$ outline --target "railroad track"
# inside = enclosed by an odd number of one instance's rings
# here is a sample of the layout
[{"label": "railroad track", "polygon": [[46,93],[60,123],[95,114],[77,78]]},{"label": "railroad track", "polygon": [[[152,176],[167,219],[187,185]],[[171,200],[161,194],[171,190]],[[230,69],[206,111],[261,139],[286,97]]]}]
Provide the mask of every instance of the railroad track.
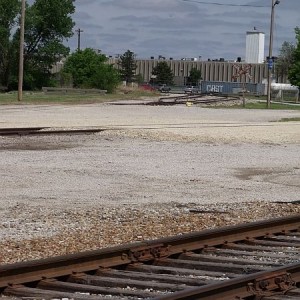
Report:
[{"label": "railroad track", "polygon": [[164,97],[160,97],[159,99],[154,101],[139,102],[111,102],[110,105],[137,105],[160,106],[169,106],[174,105],[191,103],[192,104],[209,104],[221,102],[227,102],[235,100],[240,100],[240,96],[229,96],[225,95],[223,96],[211,95],[207,95],[211,97],[209,98],[208,99],[206,94],[186,94],[184,95],[180,95]]},{"label": "railroad track", "polygon": [[63,298],[79,300],[84,299],[153,299],[157,300],[192,299],[258,299],[270,300],[300,299],[300,215],[268,220],[209,230],[200,232],[124,245],[112,248],[35,261],[0,266],[0,290],[3,295],[16,297],[36,299],[46,299]]},{"label": "railroad track", "polygon": [[169,105],[184,104],[188,103],[197,104],[209,104],[221,102],[227,102],[240,99],[240,97],[236,96],[216,96],[208,98],[207,95],[203,94],[188,94],[186,95],[175,96],[167,97],[160,97],[158,101],[145,103],[147,104],[145,105]]},{"label": "railroad track", "polygon": [[89,129],[91,128],[83,129],[52,129],[48,127],[22,127],[18,128],[0,128],[0,136],[10,136],[37,135],[47,135],[68,134],[86,134],[99,132],[104,130],[106,129]]}]

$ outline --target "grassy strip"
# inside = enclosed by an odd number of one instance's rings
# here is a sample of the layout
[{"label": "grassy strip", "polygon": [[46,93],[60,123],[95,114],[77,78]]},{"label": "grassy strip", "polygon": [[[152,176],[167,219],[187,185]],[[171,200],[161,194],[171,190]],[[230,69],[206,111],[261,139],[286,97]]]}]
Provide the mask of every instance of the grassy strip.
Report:
[{"label": "grassy strip", "polygon": [[[271,103],[271,108],[269,109],[278,110],[300,110],[300,105],[294,105],[275,103]],[[248,102],[246,101],[245,109],[267,109],[266,107],[266,103],[262,102]],[[244,108],[242,104],[243,103],[239,104],[236,104],[231,106],[221,105],[216,106],[216,108],[236,108],[240,109]]]},{"label": "grassy strip", "polygon": [[0,94],[0,105],[42,104],[82,104],[101,103],[119,100],[136,100],[140,99],[144,97],[157,97],[158,94],[154,92],[136,90],[134,91],[126,91],[124,92],[120,91],[116,93],[112,94],[101,95],[97,94],[71,94],[67,95],[65,94],[45,94],[42,92],[24,92],[22,101],[18,101],[18,96],[17,92],[8,93]]},{"label": "grassy strip", "polygon": [[[279,110],[298,110],[300,109],[300,105],[293,105],[277,103],[272,103],[271,102],[270,109]],[[246,104],[246,108],[251,109],[262,109],[266,108],[266,103],[262,102],[257,102],[255,103],[250,103]]]},{"label": "grassy strip", "polygon": [[[46,94],[42,92],[23,92],[23,101],[17,101],[18,96],[17,92],[6,93],[0,94],[0,105],[8,105],[41,104],[85,104],[102,103],[120,100],[140,100],[146,97],[157,97],[162,95],[156,92],[125,88],[119,90],[113,94],[108,94],[104,95],[94,94]],[[271,109],[278,110],[300,110],[300,105],[292,105],[276,103],[271,103]],[[266,109],[266,102],[248,102],[248,104],[246,99],[246,105],[245,109]],[[243,103],[230,106],[226,105],[222,105],[210,106],[212,108],[243,109]]]},{"label": "grassy strip", "polygon": [[280,122],[294,122],[292,121],[299,122],[300,121],[300,117],[296,117],[292,118],[283,118],[277,121]]}]

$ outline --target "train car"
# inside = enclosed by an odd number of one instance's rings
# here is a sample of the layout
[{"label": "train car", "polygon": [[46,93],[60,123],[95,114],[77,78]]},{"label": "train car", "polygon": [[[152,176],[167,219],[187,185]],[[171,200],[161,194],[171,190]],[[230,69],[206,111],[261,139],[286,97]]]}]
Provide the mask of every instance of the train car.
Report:
[{"label": "train car", "polygon": [[202,81],[201,84],[201,93],[208,94],[232,95],[237,94],[241,94],[243,91],[248,94],[260,96],[265,94],[265,84],[253,83],[230,82],[221,81]]}]

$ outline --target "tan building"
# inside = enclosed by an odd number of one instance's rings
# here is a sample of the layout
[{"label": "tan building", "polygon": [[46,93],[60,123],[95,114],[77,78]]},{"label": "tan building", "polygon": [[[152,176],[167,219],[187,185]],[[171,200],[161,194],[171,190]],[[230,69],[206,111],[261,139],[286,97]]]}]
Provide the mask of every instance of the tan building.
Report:
[{"label": "tan building", "polygon": [[[239,69],[249,65],[244,63],[230,62],[208,61],[198,61],[176,60],[165,60],[170,67],[173,72],[174,76],[174,83],[177,85],[185,85],[186,79],[190,74],[191,68],[196,68],[201,71],[203,81],[235,81],[233,77],[236,77]],[[156,59],[150,59],[148,60],[136,60],[137,66],[136,74],[141,74],[145,82],[149,82],[151,78],[153,68],[162,60]],[[267,64],[251,64],[250,73],[251,77],[249,76],[243,76],[242,81],[246,80],[246,82],[258,83],[262,83],[263,79],[267,77]],[[117,69],[118,67],[118,59],[110,58],[109,61],[110,64],[114,64]],[[237,78],[237,81],[240,81],[240,78]]]},{"label": "tan building", "polygon": [[[265,78],[267,78],[267,64],[251,64],[250,72],[249,76],[242,76],[242,78],[237,76],[239,68],[245,68],[249,66],[249,64],[237,62],[203,61],[173,60],[165,60],[173,72],[174,76],[174,85],[185,85],[187,77],[189,76],[192,68],[196,68],[201,71],[203,81],[226,81],[231,82],[235,81],[234,77],[237,77],[236,81],[244,81],[254,83],[262,83]],[[150,82],[153,68],[162,60],[157,59],[141,60],[137,59],[136,61],[137,65],[136,74],[140,74],[143,78],[145,82]],[[52,72],[57,74],[63,68],[63,60],[53,67]],[[118,58],[109,58],[108,63],[113,64],[118,69]]]}]

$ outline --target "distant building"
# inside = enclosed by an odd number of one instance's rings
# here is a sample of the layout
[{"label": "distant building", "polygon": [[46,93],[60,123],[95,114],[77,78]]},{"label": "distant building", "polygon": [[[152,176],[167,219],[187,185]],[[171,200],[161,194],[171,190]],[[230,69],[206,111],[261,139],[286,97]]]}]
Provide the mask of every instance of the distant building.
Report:
[{"label": "distant building", "polygon": [[257,31],[255,27],[253,31],[248,31],[246,34],[246,53],[245,62],[248,63],[263,63],[265,58],[264,52],[265,40],[265,35],[263,32]]},{"label": "distant building", "polygon": [[[187,79],[190,75],[190,71],[195,68],[201,72],[202,79],[205,81],[227,81],[232,82],[234,81],[233,76],[236,72],[235,65],[236,67],[236,62],[231,62],[216,60],[218,61],[203,61],[179,60],[175,59],[171,60],[166,59],[165,63],[166,62],[171,69],[173,73],[174,77],[174,83],[177,85],[184,85]],[[137,59],[136,62],[137,65],[136,74],[141,74],[145,82],[149,82],[152,78],[153,74],[152,75],[153,68],[157,66],[160,61],[159,59]],[[263,64],[252,64],[251,73],[251,79],[247,77],[246,80],[248,82],[257,83],[261,83],[263,79],[267,77],[267,64]],[[116,69],[120,68],[118,63],[118,59],[109,59],[108,63],[113,65]],[[240,67],[245,63],[241,62]],[[237,81],[239,82],[239,77]]]}]

